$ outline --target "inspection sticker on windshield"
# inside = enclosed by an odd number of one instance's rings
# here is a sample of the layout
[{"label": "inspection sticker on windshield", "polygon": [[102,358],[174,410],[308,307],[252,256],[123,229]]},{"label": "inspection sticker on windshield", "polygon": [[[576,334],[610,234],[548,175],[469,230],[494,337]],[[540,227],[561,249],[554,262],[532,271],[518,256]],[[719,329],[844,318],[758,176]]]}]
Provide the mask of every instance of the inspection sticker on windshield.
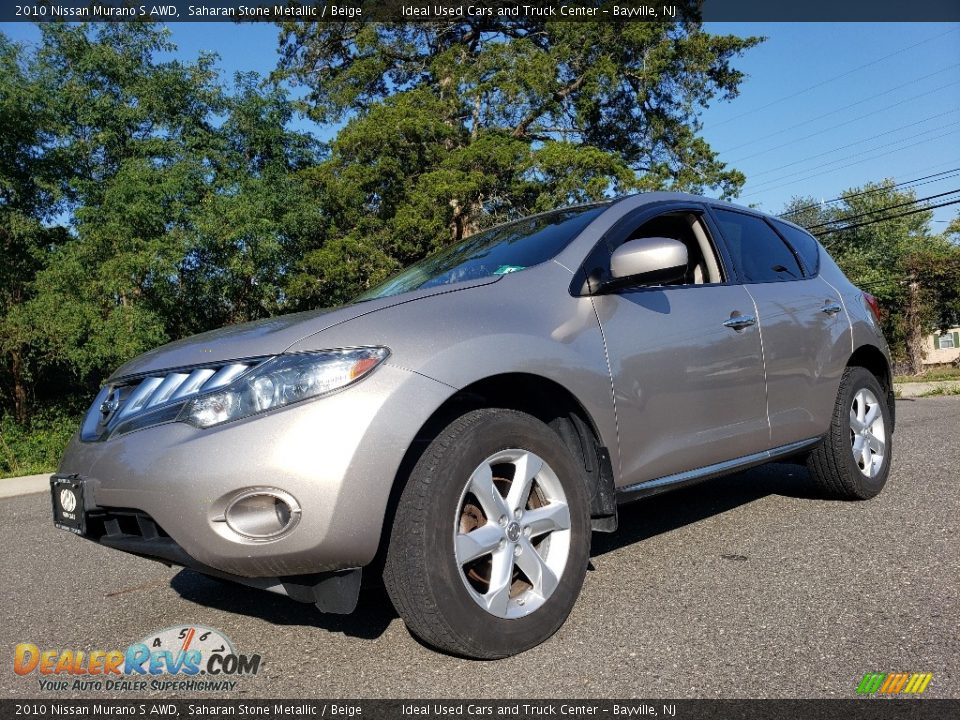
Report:
[{"label": "inspection sticker on windshield", "polygon": [[497,275],[503,275],[523,270],[525,269],[525,266],[511,265],[502,265],[492,274]]}]

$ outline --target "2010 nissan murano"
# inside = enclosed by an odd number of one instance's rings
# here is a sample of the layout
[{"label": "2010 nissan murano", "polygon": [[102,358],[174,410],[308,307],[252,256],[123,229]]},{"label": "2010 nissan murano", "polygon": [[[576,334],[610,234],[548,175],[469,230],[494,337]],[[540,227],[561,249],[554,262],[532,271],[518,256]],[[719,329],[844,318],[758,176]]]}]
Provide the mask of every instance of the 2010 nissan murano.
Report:
[{"label": "2010 nissan murano", "polygon": [[878,494],[888,478],[894,423],[890,364],[874,298],[851,285],[818,241],[798,226],[723,202],[682,194],[650,193],[604,203],[556,210],[481,232],[418,263],[343,307],[279,317],[202,334],[150,351],[120,368],[101,389],[51,481],[55,523],[103,545],[315,603],[324,612],[351,612],[356,605],[362,567],[381,576],[397,611],[414,634],[439,649],[470,657],[497,658],[523,651],[549,638],[566,619],[584,582],[592,531],[615,531],[618,504],[776,459],[804,457],[813,480],[830,496],[862,500]]}]

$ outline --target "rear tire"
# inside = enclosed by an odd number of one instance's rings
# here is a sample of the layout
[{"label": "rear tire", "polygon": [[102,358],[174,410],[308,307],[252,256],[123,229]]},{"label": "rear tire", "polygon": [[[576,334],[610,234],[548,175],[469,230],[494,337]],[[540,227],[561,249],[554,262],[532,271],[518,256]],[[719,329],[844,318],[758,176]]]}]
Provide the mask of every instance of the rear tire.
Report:
[{"label": "rear tire", "polygon": [[384,582],[396,610],[413,634],[432,647],[457,655],[481,659],[503,658],[526,650],[548,639],[566,620],[580,592],[589,558],[590,530],[589,505],[579,469],[565,446],[550,428],[529,415],[501,408],[472,411],[455,420],[431,443],[413,469],[399,499],[386,554]]},{"label": "rear tire", "polygon": [[808,455],[807,466],[813,479],[827,496],[840,499],[863,500],[874,497],[883,489],[888,477],[892,452],[892,424],[886,394],[873,374],[861,367],[847,367],[842,377],[830,428],[822,443]]}]

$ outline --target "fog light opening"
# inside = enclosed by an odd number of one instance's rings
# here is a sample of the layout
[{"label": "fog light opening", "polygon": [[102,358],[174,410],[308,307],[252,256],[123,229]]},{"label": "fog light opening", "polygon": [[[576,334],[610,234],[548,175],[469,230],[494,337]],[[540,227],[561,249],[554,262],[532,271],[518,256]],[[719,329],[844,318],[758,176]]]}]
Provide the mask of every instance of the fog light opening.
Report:
[{"label": "fog light opening", "polygon": [[299,521],[301,510],[295,499],[288,494],[281,491],[264,490],[258,489],[239,496],[230,503],[224,514],[227,525],[238,534],[254,540],[268,540],[273,539],[291,530]]}]

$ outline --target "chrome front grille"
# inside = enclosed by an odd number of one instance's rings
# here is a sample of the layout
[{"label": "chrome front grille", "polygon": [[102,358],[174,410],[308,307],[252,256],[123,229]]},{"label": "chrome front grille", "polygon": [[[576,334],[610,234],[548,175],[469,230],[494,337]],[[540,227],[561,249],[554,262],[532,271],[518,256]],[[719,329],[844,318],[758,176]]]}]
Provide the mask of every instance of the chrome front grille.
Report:
[{"label": "chrome front grille", "polygon": [[192,396],[226,386],[260,360],[206,366],[119,380],[102,388],[87,413],[81,429],[81,439],[88,442],[104,440],[111,436],[175,419],[185,401]]}]

